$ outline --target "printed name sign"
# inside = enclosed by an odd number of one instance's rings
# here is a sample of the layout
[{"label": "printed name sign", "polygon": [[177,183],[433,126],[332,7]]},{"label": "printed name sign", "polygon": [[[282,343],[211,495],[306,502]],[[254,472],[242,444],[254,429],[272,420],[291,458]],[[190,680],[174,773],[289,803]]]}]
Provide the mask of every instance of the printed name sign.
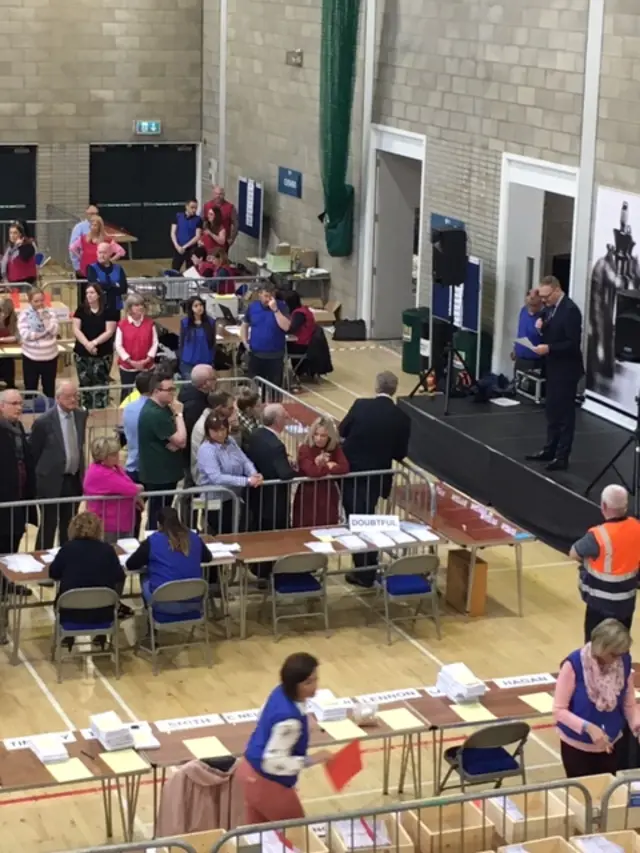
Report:
[{"label": "printed name sign", "polygon": [[260,713],[260,709],[251,709],[242,711],[226,713],[222,715],[225,722],[233,725],[246,722],[254,722],[258,720]]},{"label": "printed name sign", "polygon": [[[3,744],[7,751],[12,751],[22,749],[30,748],[31,740],[35,735],[30,736],[9,738],[3,740]],[[76,737],[72,731],[65,731],[63,732],[51,733],[46,736],[59,739],[61,743],[72,743],[76,741]]]},{"label": "printed name sign", "polygon": [[387,531],[400,532],[400,523],[399,516],[395,515],[377,515],[353,514],[349,516],[349,526],[350,532],[355,534],[365,532],[383,532]]},{"label": "printed name sign", "polygon": [[158,721],[156,725],[159,731],[165,733],[212,726],[223,725],[224,721],[219,714],[210,714],[197,716]]},{"label": "printed name sign", "polygon": [[357,701],[366,704],[377,705],[386,704],[413,698],[420,698],[420,693],[415,689],[401,689],[399,690],[360,695],[356,697]]},{"label": "printed name sign", "polygon": [[506,689],[545,684],[554,684],[556,680],[550,673],[540,673],[509,678],[494,679],[494,683],[501,689]]}]

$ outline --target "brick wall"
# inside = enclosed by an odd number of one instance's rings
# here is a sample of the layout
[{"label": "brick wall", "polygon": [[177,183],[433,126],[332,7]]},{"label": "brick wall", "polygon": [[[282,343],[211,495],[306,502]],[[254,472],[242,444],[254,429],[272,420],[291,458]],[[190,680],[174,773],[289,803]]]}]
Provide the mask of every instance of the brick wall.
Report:
[{"label": "brick wall", "polygon": [[202,57],[202,133],[203,149],[202,199],[210,198],[211,182],[209,175],[210,159],[218,160],[219,152],[219,78],[220,64],[219,60],[220,0],[203,0]]}]

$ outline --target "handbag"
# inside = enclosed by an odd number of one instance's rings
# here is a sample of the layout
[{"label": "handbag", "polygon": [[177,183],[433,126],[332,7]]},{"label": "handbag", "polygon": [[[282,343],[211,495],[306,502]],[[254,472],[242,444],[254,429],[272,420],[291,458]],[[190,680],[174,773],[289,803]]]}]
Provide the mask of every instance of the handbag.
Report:
[{"label": "handbag", "polygon": [[366,326],[365,321],[361,319],[357,320],[351,320],[346,319],[342,320],[337,320],[334,325],[334,330],[333,341],[364,341],[367,337]]}]

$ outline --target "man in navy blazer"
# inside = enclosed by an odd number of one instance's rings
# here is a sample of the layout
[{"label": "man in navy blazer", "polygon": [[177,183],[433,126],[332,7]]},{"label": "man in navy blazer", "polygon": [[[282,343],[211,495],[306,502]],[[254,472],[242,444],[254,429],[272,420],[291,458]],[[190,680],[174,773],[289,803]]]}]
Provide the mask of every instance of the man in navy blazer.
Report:
[{"label": "man in navy blazer", "polygon": [[548,462],[546,469],[551,471],[567,469],[574,435],[577,385],[584,372],[581,348],[582,328],[582,317],[579,308],[562,290],[559,282],[554,276],[546,276],[539,286],[539,293],[545,306],[544,316],[538,321],[543,342],[535,347],[535,352],[545,357],[546,367],[546,392],[545,407],[547,422],[547,440],[543,449],[537,453],[527,456],[527,460]]}]

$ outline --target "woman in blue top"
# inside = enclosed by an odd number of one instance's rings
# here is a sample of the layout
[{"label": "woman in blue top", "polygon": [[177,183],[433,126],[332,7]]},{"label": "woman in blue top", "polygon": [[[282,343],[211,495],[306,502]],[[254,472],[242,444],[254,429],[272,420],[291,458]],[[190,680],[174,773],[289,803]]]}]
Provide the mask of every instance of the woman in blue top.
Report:
[{"label": "woman in blue top", "polygon": [[324,763],[332,756],[329,750],[317,751],[312,758],[308,755],[309,731],[305,708],[306,702],[315,695],[318,682],[318,660],[306,653],[294,653],[286,659],[280,671],[280,683],[269,696],[262,710],[256,727],[248,742],[243,759],[236,773],[243,791],[245,810],[245,824],[259,824],[304,817],[304,811],[295,788],[300,770],[309,766]]},{"label": "woman in blue top", "polygon": [[212,365],[215,357],[216,335],[215,320],[207,314],[205,305],[202,299],[196,296],[191,298],[187,303],[186,316],[181,320],[179,347],[180,372],[183,379],[189,380],[192,368],[199,364]]}]

